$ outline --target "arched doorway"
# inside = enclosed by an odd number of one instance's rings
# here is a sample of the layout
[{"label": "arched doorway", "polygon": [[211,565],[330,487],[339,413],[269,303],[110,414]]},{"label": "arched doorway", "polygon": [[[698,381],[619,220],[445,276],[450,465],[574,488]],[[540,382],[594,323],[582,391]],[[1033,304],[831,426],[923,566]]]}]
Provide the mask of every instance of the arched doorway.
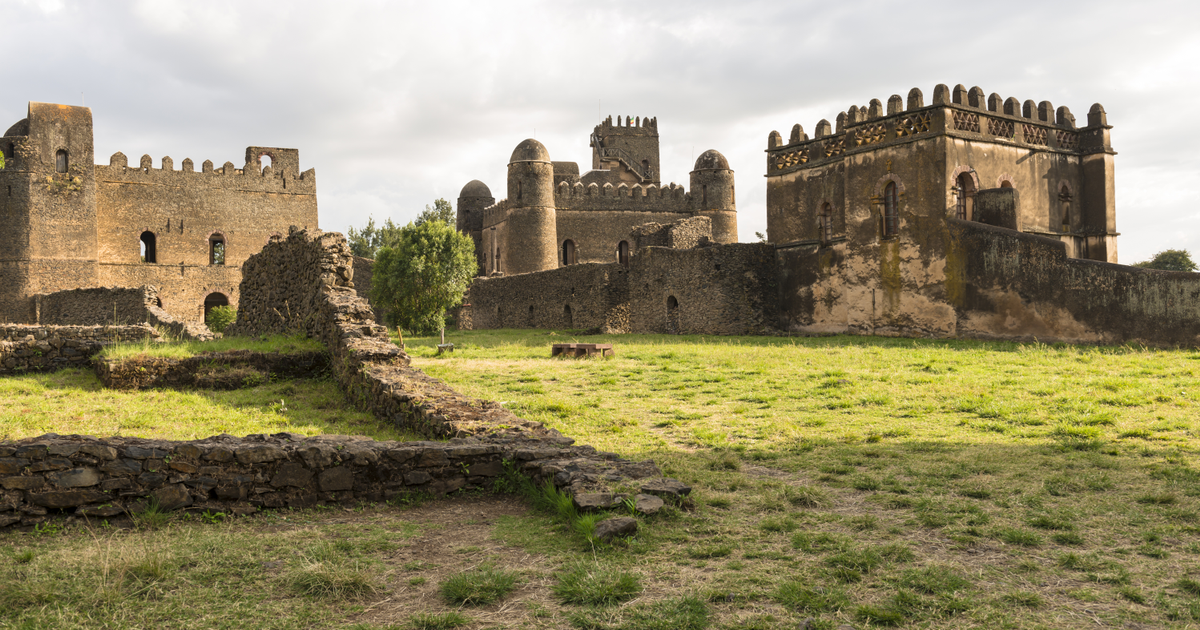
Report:
[{"label": "arched doorway", "polygon": [[618,245],[618,261],[621,265],[626,266],[629,264],[630,254],[630,248],[628,242],[623,240]]},{"label": "arched doorway", "polygon": [[975,195],[975,189],[974,180],[970,172],[965,172],[958,175],[956,182],[957,199],[956,204],[956,215],[958,219],[965,220],[972,220],[973,210],[973,198]]},{"label": "arched doorway", "polygon": [[577,262],[577,255],[576,246],[573,240],[568,239],[563,242],[562,249],[562,263],[564,266],[578,263]]},{"label": "arched doorway", "polygon": [[679,303],[675,296],[672,295],[667,297],[666,304],[667,315],[666,322],[667,334],[679,334]]},{"label": "arched doorway", "polygon": [[227,296],[219,292],[213,292],[206,296],[204,302],[204,320],[207,321],[210,313],[213,308],[220,306],[229,306],[229,301]]}]

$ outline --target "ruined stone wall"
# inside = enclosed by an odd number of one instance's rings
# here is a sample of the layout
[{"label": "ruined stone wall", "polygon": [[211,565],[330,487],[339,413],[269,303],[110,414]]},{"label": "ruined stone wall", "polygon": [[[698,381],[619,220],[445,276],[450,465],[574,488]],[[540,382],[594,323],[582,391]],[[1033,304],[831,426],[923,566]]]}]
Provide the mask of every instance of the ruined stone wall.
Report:
[{"label": "ruined stone wall", "polygon": [[160,334],[149,324],[114,326],[50,326],[9,324],[0,326],[0,374],[9,374],[30,371],[48,371],[71,367],[89,367],[93,357],[107,345],[118,342],[135,342],[147,339],[160,340]]},{"label": "ruined stone wall", "polygon": [[949,218],[927,223],[924,233],[930,249],[925,251],[906,237],[898,240],[896,257],[877,262],[866,260],[845,242],[827,248],[813,245],[780,248],[775,252],[779,267],[780,328],[807,333],[843,333],[894,336],[1002,339],[1029,341],[1116,344],[1131,342],[1160,346],[1200,347],[1200,274],[1148,270],[1067,256],[1066,246],[1059,240],[975,222]]},{"label": "ruined stone wall", "polygon": [[606,333],[628,332],[628,276],[626,268],[616,263],[603,264],[585,263],[538,273],[475,279],[470,290],[470,317],[460,326],[476,329],[523,328],[597,329]]},{"label": "ruined stone wall", "polygon": [[777,278],[773,247],[767,243],[718,245],[684,250],[651,247],[632,257],[629,267],[629,284],[630,333],[746,335],[773,332],[777,320],[775,299]]},{"label": "ruined stone wall", "polygon": [[689,249],[708,244],[712,242],[712,222],[710,218],[701,216],[682,219],[665,225],[657,223],[648,223],[637,227],[632,231],[633,241],[633,249],[638,250],[651,246],[664,247],[675,249]]},{"label": "ruined stone wall", "polygon": [[353,256],[352,275],[354,287],[357,295],[361,298],[368,301],[375,313],[376,323],[386,324],[387,310],[371,300],[373,270],[374,260],[359,256]]},{"label": "ruined stone wall", "polygon": [[947,297],[957,310],[957,335],[965,337],[1114,344],[1137,343],[1158,346],[1200,347],[1200,273],[1158,271],[1067,257],[1064,245],[1052,239],[954,219],[948,220],[953,246],[947,262]]},{"label": "ruined stone wall", "polygon": [[573,265],[543,272],[505,277],[476,279],[471,288],[471,326],[475,329],[512,328],[592,328],[608,333],[760,334],[772,330],[776,320],[776,267],[773,247],[763,244],[731,244],[681,250],[653,247],[634,253],[627,267],[617,263]]},{"label": "ruined stone wall", "polygon": [[180,321],[158,306],[159,300],[157,288],[152,286],[134,287],[105,287],[67,290],[50,294],[33,296],[34,306],[34,319],[38,324],[63,326],[70,325],[96,326],[100,325],[115,326],[145,323],[160,329],[173,338],[205,340],[215,338],[203,323]]},{"label": "ruined stone wall", "polygon": [[322,504],[354,505],[364,501],[384,501],[409,493],[443,494],[465,488],[490,490],[507,469],[526,474],[538,481],[550,480],[566,489],[590,487],[591,481],[612,473],[630,481],[643,481],[647,492],[670,493],[661,482],[653,483],[659,472],[652,462],[631,463],[586,446],[571,446],[569,438],[528,440],[518,438],[458,439],[447,442],[377,442],[368,438],[341,436],[304,437],[295,433],[238,437],[223,435],[196,441],[177,442],[126,438],[97,439],[89,436],[60,436],[53,434],[15,442],[0,443],[0,526],[32,526],[60,513],[102,519],[144,511],[152,500],[165,510],[188,509],[249,515],[261,508],[302,508]]},{"label": "ruined stone wall", "polygon": [[[99,282],[119,286],[158,285],[163,309],[185,321],[203,321],[205,297],[218,292],[236,309],[241,275],[240,265],[275,236],[282,236],[290,225],[317,228],[316,184],[314,171],[298,173],[298,150],[260,149],[277,153],[275,165],[264,167],[255,146],[248,150],[246,167],[238,169],[231,162],[217,168],[207,161],[197,173],[190,160],[184,160],[182,170],[175,170],[172,158],[164,157],[156,169],[149,156],[142,156],[140,167],[129,167],[124,154],[115,154],[108,165],[96,165],[99,268]],[[141,260],[141,237],[148,232],[154,236],[156,252],[153,262]],[[212,264],[210,239],[215,237],[224,240],[224,264]]]}]

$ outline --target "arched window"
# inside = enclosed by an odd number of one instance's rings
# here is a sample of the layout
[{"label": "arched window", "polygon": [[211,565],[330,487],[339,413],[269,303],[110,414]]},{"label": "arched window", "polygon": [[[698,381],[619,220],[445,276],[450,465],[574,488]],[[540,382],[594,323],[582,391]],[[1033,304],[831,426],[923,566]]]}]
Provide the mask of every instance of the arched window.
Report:
[{"label": "arched window", "polygon": [[1013,188],[1013,186],[1011,182],[1006,180],[1001,182],[1000,187],[1001,188]]},{"label": "arched window", "polygon": [[147,263],[156,263],[156,238],[154,233],[149,231],[144,231],[140,237],[141,261]]},{"label": "arched window", "polygon": [[520,200],[522,199],[522,183],[519,179],[517,182],[517,199]]},{"label": "arched window", "polygon": [[569,304],[564,306],[564,315],[565,327],[569,328],[573,328],[573,315],[572,310]]},{"label": "arched window", "polygon": [[1061,220],[1061,232],[1069,232],[1071,229],[1071,205],[1073,197],[1068,186],[1064,184],[1061,188],[1058,197],[1060,206]]},{"label": "arched window", "polygon": [[884,236],[888,237],[896,235],[898,231],[898,215],[897,188],[895,182],[889,182],[884,189]]},{"label": "arched window", "polygon": [[209,237],[210,251],[210,265],[224,265],[226,260],[226,245],[225,240],[222,234],[216,233]]},{"label": "arched window", "polygon": [[707,194],[707,183],[702,186],[702,209],[708,209]]},{"label": "arched window", "polygon": [[204,302],[204,318],[206,322],[212,309],[218,306],[228,306],[229,302],[228,297],[219,292],[214,292],[206,296]]},{"label": "arched window", "polygon": [[818,218],[818,224],[819,238],[824,246],[831,243],[832,239],[832,208],[830,203],[827,202],[823,204],[821,212]]},{"label": "arched window", "polygon": [[493,262],[494,263],[494,267],[493,271],[498,272],[502,271],[501,266],[501,261],[500,250],[498,246],[495,251],[495,254]]},{"label": "arched window", "polygon": [[975,194],[974,180],[969,171],[958,175],[955,189],[957,197],[956,204],[956,218],[963,220],[970,220],[972,217],[973,198]]},{"label": "arched window", "polygon": [[627,266],[629,264],[630,254],[630,250],[628,242],[623,240],[618,245],[618,260],[619,264]]},{"label": "arched window", "polygon": [[68,152],[63,149],[59,149],[56,153],[56,172],[61,173],[67,173],[69,164],[68,157]]},{"label": "arched window", "polygon": [[568,239],[563,242],[562,249],[562,263],[564,266],[578,263],[577,262],[577,255],[576,246],[573,240]]}]

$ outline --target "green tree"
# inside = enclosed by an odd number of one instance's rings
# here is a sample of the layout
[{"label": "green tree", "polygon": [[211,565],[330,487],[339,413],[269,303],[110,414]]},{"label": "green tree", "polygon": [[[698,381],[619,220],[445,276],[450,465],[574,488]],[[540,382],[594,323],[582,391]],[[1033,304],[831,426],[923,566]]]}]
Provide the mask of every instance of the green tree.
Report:
[{"label": "green tree", "polygon": [[1137,267],[1160,270],[1194,272],[1198,269],[1197,264],[1191,259],[1190,254],[1187,250],[1168,249],[1157,253],[1151,260],[1132,264]]},{"label": "green tree", "polygon": [[456,226],[456,216],[451,203],[443,198],[439,198],[434,202],[433,206],[426,205],[425,210],[421,212],[414,224],[418,226],[430,221],[440,221],[451,226]]},{"label": "green tree", "polygon": [[459,233],[449,224],[440,220],[427,220],[421,224],[411,223],[400,229],[397,242],[381,247],[376,255],[372,281],[372,299],[388,310],[390,323],[417,334],[431,334],[443,328],[446,311],[461,303],[476,269],[473,241],[470,237]]},{"label": "green tree", "polygon": [[380,226],[376,226],[374,219],[370,217],[366,226],[361,230],[357,230],[353,227],[349,228],[347,235],[347,240],[354,255],[374,259],[379,249],[384,246],[390,246],[398,239],[401,227],[394,224],[390,218]]}]

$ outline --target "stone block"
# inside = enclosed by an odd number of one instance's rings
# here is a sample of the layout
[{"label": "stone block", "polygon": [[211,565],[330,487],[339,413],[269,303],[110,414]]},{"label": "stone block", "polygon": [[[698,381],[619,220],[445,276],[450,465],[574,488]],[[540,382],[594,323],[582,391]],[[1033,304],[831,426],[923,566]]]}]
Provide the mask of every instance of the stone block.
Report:
[{"label": "stone block", "polygon": [[142,473],[142,461],[131,459],[118,459],[100,466],[100,470],[106,474],[115,476],[134,475]]},{"label": "stone block", "polygon": [[469,466],[469,475],[476,476],[486,476],[491,477],[500,476],[504,471],[504,467],[502,461],[495,461],[474,463]]},{"label": "stone block", "polygon": [[424,451],[420,457],[416,465],[420,467],[430,467],[445,466],[449,464],[449,460],[444,450],[437,448],[431,448]]},{"label": "stone block", "polygon": [[101,490],[106,492],[115,491],[126,491],[134,489],[136,487],[132,480],[125,478],[121,478],[117,479],[107,479],[101,482],[100,487]]},{"label": "stone block", "polygon": [[679,500],[691,493],[690,487],[677,480],[669,478],[662,478],[644,484],[641,489],[643,493],[654,495],[669,500]]},{"label": "stone block", "polygon": [[637,520],[631,517],[615,517],[598,522],[595,527],[594,534],[597,539],[604,541],[609,541],[617,537],[626,537],[634,535],[637,531],[638,525]]},{"label": "stone block", "polygon": [[116,459],[118,452],[114,447],[101,444],[84,444],[79,447],[78,452],[90,455],[98,459],[107,461]]},{"label": "stone block", "polygon": [[48,471],[59,470],[70,468],[73,464],[69,459],[58,457],[51,457],[46,459],[34,462],[28,466],[28,470],[35,473]]},{"label": "stone block", "polygon": [[152,488],[156,488],[166,482],[166,475],[159,473],[143,473],[137,478],[138,483],[146,487]]},{"label": "stone block", "polygon": [[82,516],[100,517],[103,518],[115,516],[124,513],[124,509],[118,505],[108,503],[106,504],[81,506],[76,509],[76,514]]},{"label": "stone block", "polygon": [[124,450],[124,455],[129,458],[141,460],[152,459],[160,459],[164,458],[169,454],[165,450],[154,448],[147,448],[136,446],[127,446]]},{"label": "stone block", "polygon": [[5,527],[19,522],[21,517],[18,513],[0,513],[0,527]]},{"label": "stone block", "polygon": [[285,451],[280,447],[272,445],[258,445],[247,447],[239,448],[235,454],[237,461],[242,464],[252,464],[269,462],[283,459],[287,456]]},{"label": "stone block", "polygon": [[664,501],[660,498],[656,496],[644,494],[638,494],[634,497],[635,509],[638,513],[646,515],[651,515],[656,513],[664,507]]},{"label": "stone block", "polygon": [[21,458],[22,459],[5,457],[0,459],[0,475],[7,475],[20,474],[23,469],[30,464],[30,460]]},{"label": "stone block", "polygon": [[172,460],[169,464],[169,468],[183,473],[192,474],[196,473],[199,467],[192,463],[178,460]]},{"label": "stone block", "polygon": [[329,492],[347,490],[352,490],[354,483],[354,475],[350,469],[343,467],[335,467],[323,471],[319,476],[319,486],[322,491]]},{"label": "stone block", "polygon": [[622,503],[624,496],[607,493],[581,493],[573,497],[573,502],[576,508],[582,511],[599,511],[619,507]]},{"label": "stone block", "polygon": [[413,471],[404,475],[404,480],[406,485],[418,485],[426,483],[432,480],[432,476],[428,473],[423,471]]},{"label": "stone block", "polygon": [[203,457],[203,459],[215,462],[229,462],[234,460],[234,453],[231,449],[223,448],[216,448],[206,453]]},{"label": "stone block", "polygon": [[77,489],[73,490],[52,491],[41,493],[28,493],[27,502],[37,506],[54,509],[73,508],[88,504],[108,502],[110,497],[107,493],[96,490],[84,490]]},{"label": "stone block", "polygon": [[9,477],[0,479],[0,486],[10,490],[36,490],[42,488],[45,484],[45,480],[40,476],[20,476],[16,477]]},{"label": "stone block", "polygon": [[184,486],[176,484],[172,484],[160,488],[151,493],[151,496],[157,500],[160,507],[166,510],[173,510],[191,505],[192,501],[191,497]]},{"label": "stone block", "polygon": [[313,477],[313,473],[302,465],[294,462],[287,462],[282,464],[270,482],[273,487],[305,487],[310,483]]},{"label": "stone block", "polygon": [[90,487],[98,485],[101,480],[100,474],[96,469],[90,468],[76,468],[70,470],[52,473],[46,475],[47,480],[54,485],[63,488]]},{"label": "stone block", "polygon": [[177,457],[188,459],[199,459],[203,453],[201,448],[192,444],[183,444],[175,447],[174,452]]}]

